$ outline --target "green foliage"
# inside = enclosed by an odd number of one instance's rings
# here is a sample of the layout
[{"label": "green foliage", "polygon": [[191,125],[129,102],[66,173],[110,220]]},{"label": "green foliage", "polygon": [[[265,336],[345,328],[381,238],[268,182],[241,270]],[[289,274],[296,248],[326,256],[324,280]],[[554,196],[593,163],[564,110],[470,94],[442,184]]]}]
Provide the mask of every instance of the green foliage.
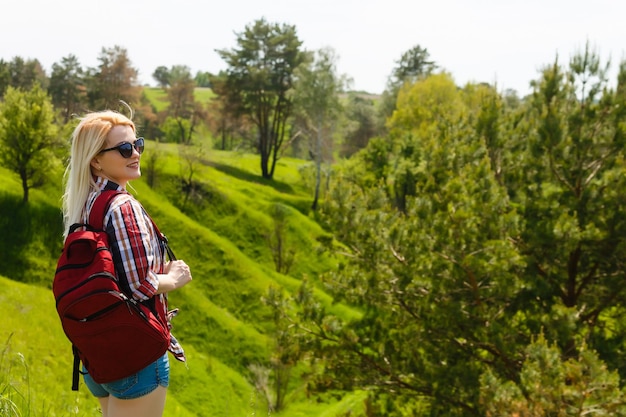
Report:
[{"label": "green foliage", "polygon": [[[625,294],[619,277],[623,272],[624,241],[623,198],[626,169],[624,163],[624,126],[614,118],[621,110],[613,103],[620,98],[608,89],[596,56],[588,51],[573,60],[568,71],[556,64],[546,67],[533,95],[528,123],[523,129],[529,138],[520,153],[525,168],[516,175],[510,175],[509,189],[518,204],[524,208],[525,225],[522,235],[530,268],[526,279],[538,302],[534,304],[540,319],[529,321],[535,331],[544,328],[548,339],[557,341],[563,350],[575,356],[582,339],[591,335],[594,341],[592,348],[598,351],[602,359],[626,374],[622,361],[610,350],[606,350],[603,336],[596,333],[598,327],[591,324],[620,313],[613,307],[623,305]],[[577,318],[568,326],[560,326],[563,307],[572,310],[571,315]]]},{"label": "green foliage", "polygon": [[336,72],[336,62],[337,58],[333,50],[328,48],[315,52],[313,63],[306,62],[300,65],[295,71],[297,81],[292,92],[296,116],[295,129],[305,137],[304,141],[309,144],[307,149],[315,162],[316,170],[315,192],[312,205],[313,211],[317,209],[320,194],[322,163],[331,163],[333,156],[333,133],[342,109],[338,93],[344,90],[346,82],[345,77],[338,76]]},{"label": "green foliage", "polygon": [[188,132],[190,128],[190,124],[189,120],[181,118],[169,117],[162,123],[161,129],[164,134],[162,140],[165,142],[179,143],[183,143],[186,139],[186,132]]},{"label": "green foliage", "polygon": [[14,355],[9,349],[10,335],[3,349],[0,353],[0,415],[8,417],[20,416],[20,409],[29,409],[28,404],[17,404],[26,397],[20,392],[20,388],[16,386],[17,384],[11,380],[14,376],[15,372],[13,370],[16,364],[22,365],[27,373],[28,370],[24,361],[16,360],[24,358],[20,354]]},{"label": "green foliage", "polygon": [[137,84],[138,74],[138,70],[133,67],[127,49],[119,45],[107,48],[103,46],[98,57],[99,64],[97,68],[88,80],[88,96],[90,107],[96,109],[118,109],[121,100],[134,106],[141,101],[139,99],[142,88]]},{"label": "green foliage", "polygon": [[84,87],[84,74],[77,57],[71,54],[66,57],[62,58],[61,63],[54,63],[52,66],[52,72],[50,76],[50,84],[48,89],[52,102],[56,109],[59,109],[63,117],[65,123],[67,123],[73,115],[80,113],[85,103],[86,97],[86,93]]},{"label": "green foliage", "polygon": [[382,95],[378,109],[379,128],[383,128],[388,118],[392,116],[395,109],[399,92],[405,84],[411,85],[433,73],[437,66],[434,62],[430,60],[429,54],[426,48],[417,45],[402,54],[388,78],[386,88]]},{"label": "green foliage", "polygon": [[226,81],[227,87],[225,101],[240,113],[246,114],[256,125],[258,132],[257,148],[261,158],[260,164],[263,178],[273,179],[275,167],[285,139],[287,122],[292,114],[293,101],[288,92],[294,86],[295,71],[308,57],[300,48],[302,43],[297,36],[295,26],[268,23],[265,19],[260,19],[245,27],[245,31],[237,35],[237,47],[230,50],[217,50],[218,54],[225,60],[228,66],[226,73]]},{"label": "green foliage", "polygon": [[56,157],[55,153],[61,146],[57,137],[57,127],[54,123],[54,111],[50,99],[46,93],[39,85],[35,85],[31,90],[25,91],[9,87],[4,97],[4,101],[0,103],[0,163],[20,176],[22,185],[24,202],[28,202],[30,188],[43,184],[55,167]]},{"label": "green foliage", "polygon": [[372,99],[351,92],[345,105],[345,123],[341,147],[339,155],[343,157],[349,157],[358,151],[366,147],[370,140],[378,135],[379,131],[376,119],[376,102]]},{"label": "green foliage", "polygon": [[40,62],[36,59],[25,59],[19,56],[14,56],[11,61],[5,61],[0,58],[0,97],[3,97],[8,88],[11,87],[26,91],[31,90],[34,86],[38,84],[44,88],[46,87],[48,81],[44,70]]},{"label": "green foliage", "polygon": [[158,66],[155,70],[152,75],[153,79],[156,80],[159,85],[160,88],[165,88],[169,85],[170,81],[170,71],[167,67],[163,66]]},{"label": "green foliage", "polygon": [[[393,117],[389,121],[390,137],[373,141],[351,161],[339,167],[322,210],[322,221],[344,247],[331,249],[337,256],[338,268],[323,277],[336,300],[361,308],[362,317],[348,322],[317,306],[310,296],[299,296],[301,326],[311,331],[312,352],[328,361],[316,381],[317,390],[367,388],[372,391],[372,415],[399,416],[403,415],[460,416],[505,414],[496,404],[513,403],[509,411],[525,411],[521,398],[535,403],[529,415],[559,415],[552,412],[578,414],[555,405],[561,384],[550,394],[535,385],[540,371],[545,385],[565,374],[580,375],[580,381],[563,390],[564,402],[615,413],[621,393],[619,375],[625,373],[622,357],[626,341],[621,323],[624,312],[624,202],[625,176],[624,125],[619,119],[623,97],[608,89],[597,57],[587,52],[564,69],[556,64],[546,68],[530,100],[512,108],[490,87],[469,85],[459,90],[447,74],[436,74],[401,89]],[[525,353],[539,349],[531,343],[542,332],[553,350],[545,352],[562,374],[546,374],[547,362],[523,366]],[[491,375],[490,387],[504,386],[499,400],[492,396],[481,403],[478,386]]]},{"label": "green foliage", "polygon": [[401,58],[396,62],[397,66],[393,70],[388,82],[390,88],[398,88],[403,84],[408,83],[412,84],[421,78],[425,78],[429,75],[436,69],[437,65],[430,59],[430,55],[426,48],[417,45],[402,54]]},{"label": "green foliage", "polygon": [[488,371],[481,377],[481,401],[485,406],[485,416],[517,415],[521,417],[542,416],[553,416],[560,417],[577,416],[590,414],[600,416],[626,416],[626,404],[623,391],[620,387],[618,374],[607,370],[606,365],[600,360],[595,352],[586,349],[581,352],[579,357],[563,360],[557,346],[549,344],[542,335],[526,348],[526,355],[520,374],[520,382],[504,381]]},{"label": "green foliage", "polygon": [[194,79],[195,82],[198,87],[207,88],[211,88],[212,84],[211,85],[211,80],[212,74],[208,72],[202,71],[198,71],[195,76]]}]

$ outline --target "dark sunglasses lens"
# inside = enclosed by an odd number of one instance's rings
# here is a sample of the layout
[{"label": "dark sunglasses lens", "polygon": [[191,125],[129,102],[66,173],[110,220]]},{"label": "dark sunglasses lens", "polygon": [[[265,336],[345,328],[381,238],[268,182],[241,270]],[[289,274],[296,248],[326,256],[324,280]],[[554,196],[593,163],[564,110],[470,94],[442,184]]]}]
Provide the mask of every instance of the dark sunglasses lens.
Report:
[{"label": "dark sunglasses lens", "polygon": [[144,149],[144,139],[142,138],[138,138],[135,143],[134,146],[138,153],[141,154],[143,153]]},{"label": "dark sunglasses lens", "polygon": [[118,149],[121,155],[125,158],[129,158],[132,156],[133,150],[133,145],[129,143],[124,143],[118,147]]}]

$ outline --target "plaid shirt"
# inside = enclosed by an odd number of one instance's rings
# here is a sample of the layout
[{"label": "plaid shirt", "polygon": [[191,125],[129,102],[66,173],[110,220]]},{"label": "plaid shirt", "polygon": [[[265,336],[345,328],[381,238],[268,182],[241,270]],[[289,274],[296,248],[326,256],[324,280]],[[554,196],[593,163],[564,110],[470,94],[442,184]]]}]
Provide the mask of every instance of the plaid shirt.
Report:
[{"label": "plaid shirt", "polygon": [[[158,296],[157,308],[161,307],[160,315],[166,319],[171,330],[171,318],[177,314],[179,310],[167,311],[167,294],[157,294],[159,284],[157,274],[163,273],[165,261],[163,244],[154,227],[152,221],[140,203],[122,187],[112,181],[99,177],[95,177],[97,190],[93,190],[89,195],[83,215],[83,222],[87,223],[89,214],[98,195],[105,190],[118,190],[124,192],[114,198],[104,218],[105,229],[109,236],[109,242],[115,264],[120,285],[138,301],[145,301]],[[185,361],[184,350],[172,334],[169,350],[179,361]]]}]

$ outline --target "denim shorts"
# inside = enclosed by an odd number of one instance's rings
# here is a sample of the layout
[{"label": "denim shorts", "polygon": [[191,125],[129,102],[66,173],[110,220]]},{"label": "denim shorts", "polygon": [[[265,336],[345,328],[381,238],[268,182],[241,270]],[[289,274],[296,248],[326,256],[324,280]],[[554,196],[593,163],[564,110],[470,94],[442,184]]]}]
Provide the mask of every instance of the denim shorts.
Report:
[{"label": "denim shorts", "polygon": [[109,383],[99,384],[94,381],[83,366],[84,379],[85,383],[92,394],[97,397],[106,397],[110,395],[120,399],[134,399],[148,394],[156,389],[159,385],[167,388],[169,384],[169,359],[166,351],[162,357],[138,372],[125,378]]}]

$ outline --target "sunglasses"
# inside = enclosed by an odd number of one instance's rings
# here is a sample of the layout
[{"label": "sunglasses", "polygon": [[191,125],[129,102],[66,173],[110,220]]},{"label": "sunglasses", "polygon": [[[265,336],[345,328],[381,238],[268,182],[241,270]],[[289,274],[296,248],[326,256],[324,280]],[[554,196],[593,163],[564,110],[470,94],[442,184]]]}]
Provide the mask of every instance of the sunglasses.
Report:
[{"label": "sunglasses", "polygon": [[133,148],[140,154],[142,154],[144,147],[144,137],[138,137],[134,143],[125,142],[113,147],[101,150],[99,153],[102,153],[113,150],[118,150],[121,156],[125,158],[130,158],[133,153]]}]

